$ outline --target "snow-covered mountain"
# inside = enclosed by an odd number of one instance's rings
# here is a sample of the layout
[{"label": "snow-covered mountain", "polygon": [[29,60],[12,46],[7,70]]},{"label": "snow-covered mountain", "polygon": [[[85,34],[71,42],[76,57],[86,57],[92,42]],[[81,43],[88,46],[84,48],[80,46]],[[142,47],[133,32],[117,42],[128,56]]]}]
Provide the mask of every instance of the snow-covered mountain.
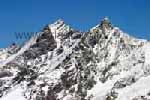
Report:
[{"label": "snow-covered mountain", "polygon": [[[3,56],[1,61],[0,72],[0,92],[1,100],[150,100],[150,42],[142,39],[137,39],[125,33],[118,28],[113,26],[112,25],[108,18],[104,18],[99,24],[91,29],[87,32],[80,32],[65,24],[63,20],[59,20],[52,24],[45,26],[43,30],[29,40],[24,46],[13,53],[9,54],[7,57]],[[8,53],[2,53],[6,55]]]}]

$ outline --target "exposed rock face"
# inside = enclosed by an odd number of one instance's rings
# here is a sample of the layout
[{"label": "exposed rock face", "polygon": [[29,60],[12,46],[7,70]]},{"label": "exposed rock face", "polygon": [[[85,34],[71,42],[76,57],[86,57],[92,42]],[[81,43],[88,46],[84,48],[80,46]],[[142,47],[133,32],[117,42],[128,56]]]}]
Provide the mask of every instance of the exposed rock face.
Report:
[{"label": "exposed rock face", "polygon": [[43,54],[45,54],[49,51],[50,51],[54,50],[57,46],[56,41],[55,41],[53,36],[48,26],[46,26],[41,34],[37,39],[35,44],[31,46],[29,50],[25,51],[25,52],[24,56],[28,58],[26,59],[31,59],[32,58],[33,59]]},{"label": "exposed rock face", "polygon": [[[150,88],[148,84],[150,79],[149,76],[150,59],[149,52],[150,48],[150,43],[145,40],[136,39],[123,32],[118,28],[112,26],[109,19],[105,18],[102,23],[93,28],[88,32],[84,33],[77,31],[73,29],[69,26],[65,24],[62,20],[59,20],[53,24],[46,26],[43,30],[37,37],[35,42],[21,54],[14,59],[13,60],[13,64],[8,63],[3,69],[9,70],[14,75],[9,78],[3,78],[0,82],[0,92],[1,96],[6,95],[6,97],[9,96],[9,92],[13,87],[17,86],[22,88],[24,96],[22,98],[29,100],[114,100],[112,99],[121,100],[132,100],[136,99],[140,100],[144,98],[148,100]],[[130,94],[126,93],[127,90]],[[135,88],[138,91],[134,91]],[[3,100],[6,98],[2,97]],[[2,85],[5,83],[7,85]],[[143,82],[147,84],[141,83]]]},{"label": "exposed rock face", "polygon": [[1,71],[0,74],[0,78],[4,77],[8,77],[12,76],[12,73],[8,71]]}]

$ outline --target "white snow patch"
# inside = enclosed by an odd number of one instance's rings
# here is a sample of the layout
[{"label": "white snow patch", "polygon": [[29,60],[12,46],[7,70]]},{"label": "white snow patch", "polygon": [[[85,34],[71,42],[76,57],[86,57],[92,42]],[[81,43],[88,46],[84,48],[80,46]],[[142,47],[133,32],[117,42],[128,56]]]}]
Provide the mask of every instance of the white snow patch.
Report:
[{"label": "white snow patch", "polygon": [[150,76],[146,76],[148,77],[144,77],[140,79],[134,84],[130,86],[127,86],[127,87],[120,90],[118,90],[119,95],[118,96],[117,100],[132,100],[134,97],[139,96],[143,96],[147,94],[150,90],[150,85],[149,87],[150,81]]},{"label": "white snow patch", "polygon": [[25,47],[22,47],[20,51],[17,51],[19,52],[9,57],[3,62],[1,63],[0,67],[1,67],[14,60],[15,58],[23,53],[30,48],[30,46],[34,44],[36,39],[36,37],[34,37],[30,39],[29,42],[28,42],[23,46]]},{"label": "white snow patch", "polygon": [[2,96],[1,100],[26,100],[24,97],[22,93],[23,92],[23,88],[22,90],[20,86],[14,90],[3,97]]},{"label": "white snow patch", "polygon": [[108,81],[104,84],[100,82],[97,83],[92,89],[88,91],[88,95],[92,94],[94,97],[92,100],[105,100],[106,97],[105,97],[109,92],[110,94],[110,91],[116,81],[114,80],[110,80]]}]

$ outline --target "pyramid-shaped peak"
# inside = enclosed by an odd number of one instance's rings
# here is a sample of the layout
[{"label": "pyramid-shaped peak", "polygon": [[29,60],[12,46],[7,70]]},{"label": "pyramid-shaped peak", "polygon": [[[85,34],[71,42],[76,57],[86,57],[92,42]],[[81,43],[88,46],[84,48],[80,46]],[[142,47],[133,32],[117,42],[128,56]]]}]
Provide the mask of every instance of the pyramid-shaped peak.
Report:
[{"label": "pyramid-shaped peak", "polygon": [[109,18],[108,17],[104,17],[103,20],[105,21],[109,21]]},{"label": "pyramid-shaped peak", "polygon": [[109,23],[107,24],[111,23],[109,18],[108,17],[104,17],[101,22],[104,23]]},{"label": "pyramid-shaped peak", "polygon": [[54,23],[49,25],[49,29],[50,27],[53,28],[51,27],[55,28],[55,30],[61,27],[62,26],[66,26],[67,24],[66,25],[63,19],[58,19],[58,20],[54,22]]},{"label": "pyramid-shaped peak", "polygon": [[101,27],[104,28],[111,28],[112,26],[110,21],[108,17],[104,17],[102,21],[101,22]]},{"label": "pyramid-shaped peak", "polygon": [[64,20],[63,19],[59,19],[53,24],[64,24]]}]

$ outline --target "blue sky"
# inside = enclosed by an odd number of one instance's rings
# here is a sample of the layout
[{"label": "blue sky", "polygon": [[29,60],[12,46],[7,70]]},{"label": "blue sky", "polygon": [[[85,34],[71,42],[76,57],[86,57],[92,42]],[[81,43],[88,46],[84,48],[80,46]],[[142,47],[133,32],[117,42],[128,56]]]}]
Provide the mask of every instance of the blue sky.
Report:
[{"label": "blue sky", "polygon": [[112,22],[115,26],[119,26],[122,30],[136,37],[150,39],[150,0],[0,0],[0,48],[9,46],[12,42],[20,42],[24,40],[17,40],[14,34],[16,32],[36,32],[41,30],[43,26],[47,24],[52,23],[57,20],[57,19],[62,18],[64,19],[66,23],[79,30],[86,31],[100,22],[100,21],[104,16],[108,16],[111,20]]}]

